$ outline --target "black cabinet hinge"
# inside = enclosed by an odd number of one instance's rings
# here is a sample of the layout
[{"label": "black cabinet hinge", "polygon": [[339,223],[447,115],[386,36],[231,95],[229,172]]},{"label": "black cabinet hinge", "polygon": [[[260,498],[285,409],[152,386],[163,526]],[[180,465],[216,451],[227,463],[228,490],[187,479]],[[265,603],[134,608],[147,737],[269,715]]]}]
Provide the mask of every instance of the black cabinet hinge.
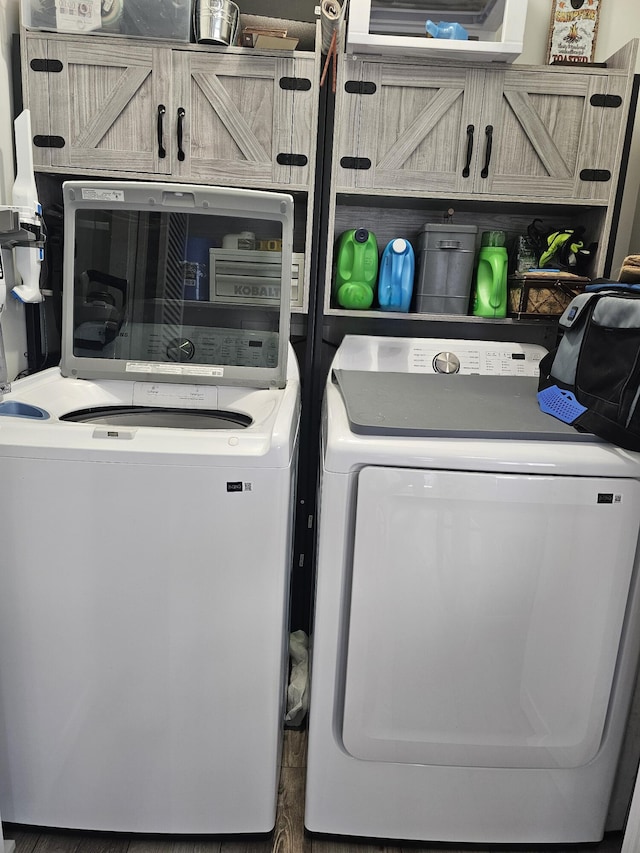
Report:
[{"label": "black cabinet hinge", "polygon": [[370,169],[372,164],[370,159],[366,158],[346,156],[340,159],[340,166],[345,169],[364,170]]},{"label": "black cabinet hinge", "polygon": [[43,148],[55,148],[59,149],[65,147],[66,143],[65,139],[63,137],[54,135],[35,135],[33,138],[33,143],[36,147]]},{"label": "black cabinet hinge", "polygon": [[278,165],[286,165],[302,167],[307,165],[308,161],[307,156],[301,154],[287,153],[279,153],[276,158]]},{"label": "black cabinet hinge", "polygon": [[375,93],[377,88],[375,83],[368,81],[360,81],[350,80],[345,83],[345,91],[350,94],[354,94],[371,95]]},{"label": "black cabinet hinge", "polygon": [[582,181],[607,182],[611,180],[611,173],[609,170],[595,169],[585,169],[581,171],[579,176]]},{"label": "black cabinet hinge", "polygon": [[56,59],[42,59],[36,58],[31,60],[30,65],[31,70],[38,72],[51,72],[58,73],[63,70],[63,65],[61,61]]},{"label": "black cabinet hinge", "polygon": [[284,90],[303,91],[309,91],[311,88],[311,80],[307,78],[288,77],[284,77],[279,80],[280,88]]},{"label": "black cabinet hinge", "polygon": [[607,108],[618,108],[622,105],[623,101],[622,97],[618,95],[598,94],[593,94],[590,99],[590,104],[593,106]]}]

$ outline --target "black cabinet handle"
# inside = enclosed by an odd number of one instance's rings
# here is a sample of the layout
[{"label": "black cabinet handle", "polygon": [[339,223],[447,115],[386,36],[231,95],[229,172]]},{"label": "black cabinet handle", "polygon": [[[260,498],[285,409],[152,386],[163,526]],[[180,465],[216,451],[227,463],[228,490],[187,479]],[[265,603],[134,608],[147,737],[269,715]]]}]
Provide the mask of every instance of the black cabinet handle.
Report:
[{"label": "black cabinet handle", "polygon": [[481,172],[481,177],[485,179],[488,177],[492,151],[492,145],[493,125],[487,125],[485,129],[486,139],[485,162],[484,166]]},{"label": "black cabinet handle", "polygon": [[462,173],[463,178],[468,178],[470,173],[470,165],[472,157],[474,140],[474,133],[475,129],[474,125],[470,124],[467,127],[467,144],[466,161]]},{"label": "black cabinet handle", "polygon": [[163,144],[163,118],[166,112],[166,108],[164,104],[159,104],[157,110],[157,132],[158,154],[159,158],[166,158],[166,151]]},{"label": "black cabinet handle", "polygon": [[184,108],[180,107],[177,112],[177,134],[178,152],[177,156],[179,161],[185,161],[185,153],[183,149],[183,121],[186,114]]}]

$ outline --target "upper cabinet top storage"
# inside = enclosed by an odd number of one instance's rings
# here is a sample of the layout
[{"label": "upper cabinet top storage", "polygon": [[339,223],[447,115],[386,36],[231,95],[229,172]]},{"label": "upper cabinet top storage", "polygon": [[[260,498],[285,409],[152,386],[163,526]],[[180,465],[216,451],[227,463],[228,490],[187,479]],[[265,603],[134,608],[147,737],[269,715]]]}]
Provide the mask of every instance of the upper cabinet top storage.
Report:
[{"label": "upper cabinet top storage", "polygon": [[[390,60],[396,55],[418,58],[426,62],[447,59],[459,60],[513,62],[522,52],[528,0],[429,0],[406,0],[396,4],[383,0],[350,0],[349,19],[346,40],[347,53],[379,54]],[[436,23],[442,21],[459,23],[469,34],[469,40],[426,37],[425,24],[429,19]]]},{"label": "upper cabinet top storage", "polygon": [[85,35],[95,34],[129,36],[141,38],[155,38],[189,42],[191,27],[191,0],[103,0],[90,0],[84,3],[78,2],[59,3],[52,0],[21,0],[22,25],[30,29]]}]

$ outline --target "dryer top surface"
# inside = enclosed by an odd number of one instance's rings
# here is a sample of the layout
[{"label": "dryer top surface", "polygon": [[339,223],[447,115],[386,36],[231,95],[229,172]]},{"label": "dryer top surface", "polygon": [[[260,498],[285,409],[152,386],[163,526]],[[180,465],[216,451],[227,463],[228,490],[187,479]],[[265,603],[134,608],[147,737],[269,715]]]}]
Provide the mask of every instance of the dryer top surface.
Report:
[{"label": "dryer top surface", "polygon": [[496,439],[522,439],[556,441],[601,441],[591,434],[579,433],[572,427],[540,411],[536,398],[537,380],[531,377],[509,376],[425,375],[421,374],[335,370],[334,374],[343,399],[351,431],[358,434]]},{"label": "dryer top surface", "polygon": [[367,465],[429,467],[461,470],[522,472],[547,475],[639,477],[640,455],[614,446],[591,435],[584,434],[539,410],[536,394],[539,363],[547,350],[537,345],[484,341],[346,335],[336,353],[326,386],[323,440],[325,470],[340,473],[354,472]]}]

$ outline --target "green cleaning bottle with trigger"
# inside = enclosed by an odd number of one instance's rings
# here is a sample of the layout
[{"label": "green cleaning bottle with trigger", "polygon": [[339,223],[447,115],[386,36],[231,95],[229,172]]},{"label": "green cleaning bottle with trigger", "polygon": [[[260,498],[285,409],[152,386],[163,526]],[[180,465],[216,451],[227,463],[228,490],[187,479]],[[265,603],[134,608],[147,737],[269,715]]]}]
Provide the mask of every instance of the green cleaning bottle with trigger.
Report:
[{"label": "green cleaning bottle with trigger", "polygon": [[347,309],[368,310],[373,303],[378,271],[378,249],[375,234],[364,228],[346,230],[339,238],[336,256],[336,270],[333,293],[339,306]]},{"label": "green cleaning bottle with trigger", "polygon": [[473,307],[473,315],[486,318],[505,318],[507,311],[507,271],[508,259],[507,250],[505,246],[506,236],[505,232],[496,230],[483,232],[481,238],[481,247],[479,251]]}]

